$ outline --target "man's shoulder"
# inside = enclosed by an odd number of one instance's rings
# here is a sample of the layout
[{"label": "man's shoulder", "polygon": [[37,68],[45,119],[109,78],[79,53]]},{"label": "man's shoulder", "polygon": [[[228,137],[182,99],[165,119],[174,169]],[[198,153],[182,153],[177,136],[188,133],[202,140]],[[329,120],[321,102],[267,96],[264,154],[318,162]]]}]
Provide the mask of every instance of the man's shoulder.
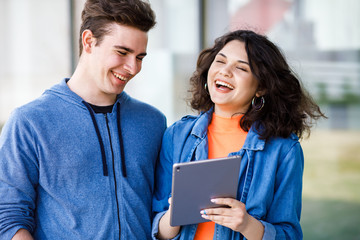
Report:
[{"label": "man's shoulder", "polygon": [[14,109],[14,112],[17,112],[21,114],[29,114],[31,115],[32,113],[37,114],[43,113],[45,111],[49,111],[50,109],[54,109],[58,111],[57,107],[55,106],[57,101],[54,100],[57,98],[52,98],[52,96],[47,94],[42,94],[42,95],[34,99],[29,102],[22,105]]},{"label": "man's shoulder", "polygon": [[154,106],[141,100],[134,98],[130,96],[124,92],[121,97],[120,101],[120,105],[126,108],[126,111],[136,112],[141,114],[145,116],[149,116],[153,117],[158,116],[156,117],[164,118],[165,116],[162,112],[161,110]]},{"label": "man's shoulder", "polygon": [[41,112],[42,112],[45,107],[45,103],[42,99],[42,96],[32,100],[29,102],[17,107],[12,111],[12,115],[14,115],[18,117],[25,116],[31,117],[33,114],[37,114]]}]

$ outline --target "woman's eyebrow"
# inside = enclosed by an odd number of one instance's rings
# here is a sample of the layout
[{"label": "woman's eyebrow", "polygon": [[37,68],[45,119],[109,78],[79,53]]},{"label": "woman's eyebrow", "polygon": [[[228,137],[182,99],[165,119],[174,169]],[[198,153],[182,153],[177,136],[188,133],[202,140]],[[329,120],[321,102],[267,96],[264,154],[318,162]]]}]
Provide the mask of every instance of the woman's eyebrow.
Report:
[{"label": "woman's eyebrow", "polygon": [[[249,65],[249,63],[245,61],[241,60],[237,60],[237,62],[242,63]],[[227,58],[225,54],[222,53],[218,53],[218,55],[223,56],[221,57]]]}]

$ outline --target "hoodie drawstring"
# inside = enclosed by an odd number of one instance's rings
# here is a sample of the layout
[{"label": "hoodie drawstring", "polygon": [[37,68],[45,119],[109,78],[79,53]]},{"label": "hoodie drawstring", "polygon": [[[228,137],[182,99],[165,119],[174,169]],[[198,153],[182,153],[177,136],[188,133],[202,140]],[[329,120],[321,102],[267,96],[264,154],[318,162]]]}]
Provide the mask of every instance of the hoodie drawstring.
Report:
[{"label": "hoodie drawstring", "polygon": [[[97,135],[100,146],[101,153],[102,157],[103,173],[104,176],[108,176],[108,170],[106,160],[105,150],[103,141],[96,121],[94,113],[91,107],[87,102],[83,101],[81,102],[85,105],[89,112]],[[127,174],[125,162],[125,157],[123,140],[121,127],[120,108],[120,104],[118,101],[117,106],[117,120],[118,134],[120,147],[121,161],[121,169],[123,177],[127,178]]]},{"label": "hoodie drawstring", "polygon": [[125,162],[125,158],[123,142],[122,132],[121,128],[120,113],[120,104],[118,101],[117,106],[117,121],[118,133],[120,146],[121,162],[121,168],[123,177],[127,177],[127,174]]},{"label": "hoodie drawstring", "polygon": [[106,176],[108,176],[108,170],[106,162],[106,158],[104,145],[103,142],[98,126],[92,109],[88,103],[84,101],[81,102],[87,107],[87,108],[90,113],[93,124],[97,135],[100,146],[102,158],[103,171],[103,175]]}]

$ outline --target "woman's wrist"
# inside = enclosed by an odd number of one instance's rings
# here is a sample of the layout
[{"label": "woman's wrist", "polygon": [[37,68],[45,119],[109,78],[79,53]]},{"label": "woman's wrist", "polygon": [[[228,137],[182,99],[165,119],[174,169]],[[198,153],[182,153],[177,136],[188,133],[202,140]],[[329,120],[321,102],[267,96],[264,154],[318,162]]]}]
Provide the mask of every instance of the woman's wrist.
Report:
[{"label": "woman's wrist", "polygon": [[174,227],[170,225],[170,211],[168,210],[161,218],[159,222],[159,227],[157,237],[159,239],[171,239],[177,236],[180,230],[180,226],[178,226]]},{"label": "woman's wrist", "polygon": [[264,227],[262,223],[258,220],[249,214],[248,215],[248,220],[246,225],[242,231],[241,230],[242,236],[243,234],[245,238],[251,240],[260,240],[263,238],[264,232]]}]

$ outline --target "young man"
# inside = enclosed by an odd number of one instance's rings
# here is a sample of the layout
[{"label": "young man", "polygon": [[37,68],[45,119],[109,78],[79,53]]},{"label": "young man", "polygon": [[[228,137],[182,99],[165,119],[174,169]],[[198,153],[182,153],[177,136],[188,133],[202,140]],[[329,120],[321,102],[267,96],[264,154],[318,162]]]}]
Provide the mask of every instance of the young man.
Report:
[{"label": "young man", "polygon": [[140,0],[87,0],[82,15],[82,24],[80,32],[80,57],[78,65],[71,79],[65,79],[45,92],[41,97],[15,110],[4,127],[0,139],[0,239],[150,239],[151,225],[151,204],[153,188],[154,167],[160,148],[162,135],[166,127],[166,120],[164,115],[156,109],[132,98],[123,91],[126,84],[141,70],[142,60],[146,56],[147,33],[155,24],[155,16],[148,3]]}]

